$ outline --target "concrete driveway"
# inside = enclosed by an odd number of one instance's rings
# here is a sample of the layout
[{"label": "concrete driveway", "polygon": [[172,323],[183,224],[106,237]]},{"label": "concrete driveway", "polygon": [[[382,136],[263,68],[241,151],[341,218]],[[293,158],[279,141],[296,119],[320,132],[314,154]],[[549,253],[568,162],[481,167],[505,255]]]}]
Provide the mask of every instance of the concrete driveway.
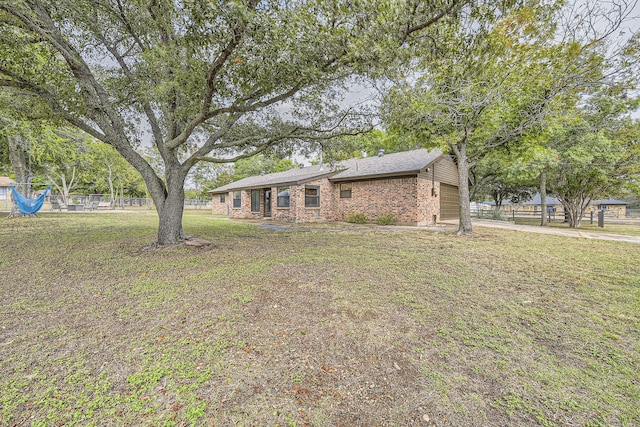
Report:
[{"label": "concrete driveway", "polygon": [[[519,225],[503,221],[496,221],[480,219],[473,219],[472,223],[474,227],[499,228],[535,233],[575,237],[604,240],[617,241],[640,244],[640,236],[625,235],[601,232],[588,232],[577,229],[566,229],[551,227],[546,227],[526,225]],[[448,223],[457,225],[457,221]]]}]

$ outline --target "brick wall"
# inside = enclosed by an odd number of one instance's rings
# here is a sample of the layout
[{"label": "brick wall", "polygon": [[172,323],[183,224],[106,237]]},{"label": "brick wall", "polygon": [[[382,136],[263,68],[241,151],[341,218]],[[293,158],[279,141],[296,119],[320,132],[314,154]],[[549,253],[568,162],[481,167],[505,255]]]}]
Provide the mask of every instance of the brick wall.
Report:
[{"label": "brick wall", "polygon": [[272,201],[272,219],[280,221],[289,221],[294,222],[295,220],[296,204],[297,200],[290,195],[297,193],[297,186],[293,185],[294,186],[288,186],[290,192],[289,203],[289,207],[277,207],[277,199],[278,187],[274,187],[272,190],[272,194],[274,194]]},{"label": "brick wall", "polygon": [[421,226],[434,225],[440,220],[440,183],[424,177],[417,177],[417,207],[416,224]]},{"label": "brick wall", "polygon": [[[325,178],[312,181],[306,183],[291,187],[291,197],[292,209],[294,213],[296,222],[314,222],[330,220],[334,220],[333,215],[333,185]],[[305,207],[305,186],[316,186],[320,188],[320,208],[309,208]]]},{"label": "brick wall", "polygon": [[352,198],[340,198],[340,187],[339,183],[334,184],[333,195],[335,202],[332,211],[331,219],[338,220],[344,220],[345,215],[351,212],[364,213],[369,221],[374,221],[378,216],[390,214],[394,216],[399,224],[426,224],[431,223],[431,212],[437,209],[437,200],[430,196],[431,192],[431,181],[415,177],[407,177],[403,178],[392,178],[352,182]]},{"label": "brick wall", "polygon": [[229,192],[227,198],[227,202],[230,206],[229,211],[230,218],[247,219],[259,219],[263,217],[264,201],[264,195],[263,190],[259,190],[260,194],[260,211],[256,212],[251,212],[251,190],[241,190],[241,204],[240,208],[233,208],[233,191]]},{"label": "brick wall", "polygon": [[[277,207],[277,197],[278,187],[272,187],[271,208],[271,217],[275,220],[300,222],[343,221],[346,214],[351,212],[364,213],[369,221],[374,221],[380,215],[392,214],[396,219],[398,224],[423,225],[430,225],[439,220],[439,183],[435,182],[435,196],[432,191],[432,180],[416,176],[351,182],[352,188],[351,198],[340,198],[340,183],[332,183],[326,178],[308,182],[303,184],[289,186],[290,194],[289,207]],[[227,193],[225,203],[220,203],[220,195],[214,195],[212,201],[212,214],[226,215],[228,209],[230,218],[249,219],[264,218],[264,189],[260,189],[260,212],[251,212],[251,190],[241,190],[241,208],[233,208],[233,191]],[[305,186],[318,186],[320,190],[320,208],[305,208]]]},{"label": "brick wall", "polygon": [[220,194],[216,194],[212,196],[212,215],[228,215],[230,212],[230,207],[232,202],[231,199],[232,196],[231,193],[225,193],[225,202],[220,202]]}]

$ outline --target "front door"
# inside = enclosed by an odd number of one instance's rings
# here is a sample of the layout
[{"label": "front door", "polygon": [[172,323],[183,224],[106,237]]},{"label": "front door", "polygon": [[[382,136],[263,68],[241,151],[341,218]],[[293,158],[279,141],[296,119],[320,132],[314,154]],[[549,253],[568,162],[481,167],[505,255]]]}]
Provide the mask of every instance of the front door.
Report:
[{"label": "front door", "polygon": [[264,189],[264,216],[266,217],[270,217],[271,215],[271,189]]}]

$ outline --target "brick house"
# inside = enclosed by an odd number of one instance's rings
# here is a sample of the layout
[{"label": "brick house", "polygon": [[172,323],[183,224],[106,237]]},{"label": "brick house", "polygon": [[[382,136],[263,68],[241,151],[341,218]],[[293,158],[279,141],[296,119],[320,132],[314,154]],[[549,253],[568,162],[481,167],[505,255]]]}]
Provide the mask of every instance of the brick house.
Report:
[{"label": "brick house", "polygon": [[419,149],[406,152],[351,159],[331,165],[316,165],[298,168],[282,172],[249,177],[212,190],[212,213],[216,215],[227,215],[232,218],[254,219],[271,218],[275,220],[298,222],[325,221],[342,221],[346,214],[353,212],[366,214],[367,220],[372,221],[381,215],[393,215],[399,224],[430,225],[442,220],[459,218],[457,166],[451,158],[438,150]]}]

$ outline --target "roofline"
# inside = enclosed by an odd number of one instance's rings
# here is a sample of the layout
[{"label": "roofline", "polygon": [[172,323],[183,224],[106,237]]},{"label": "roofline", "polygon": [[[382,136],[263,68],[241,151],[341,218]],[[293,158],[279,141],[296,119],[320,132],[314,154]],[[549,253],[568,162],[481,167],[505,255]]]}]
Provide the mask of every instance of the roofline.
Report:
[{"label": "roofline", "polygon": [[314,180],[323,178],[327,176],[341,172],[340,170],[336,171],[328,171],[324,173],[310,177],[298,180],[277,181],[267,184],[257,185],[243,186],[239,186],[234,188],[230,188],[226,190],[219,191],[215,189],[207,192],[213,194],[219,194],[226,193],[230,191],[245,190],[255,189],[270,188],[276,186],[297,185],[306,183]]},{"label": "roofline", "polygon": [[408,170],[400,172],[391,173],[387,173],[373,174],[350,177],[330,179],[329,180],[334,182],[349,181],[354,181],[365,180],[375,178],[393,177],[406,176],[411,176],[420,174],[424,169],[428,168],[442,158],[449,155],[442,153],[440,155],[428,163],[417,170]]},{"label": "roofline", "polygon": [[399,177],[416,176],[420,173],[422,169],[418,170],[408,171],[394,173],[378,174],[373,174],[358,176],[339,178],[329,178],[329,181],[333,182],[356,181],[368,180],[377,178],[380,179],[395,177]]},{"label": "roofline", "polygon": [[[431,161],[420,168],[416,170],[407,170],[399,172],[389,173],[376,173],[349,177],[333,178],[327,178],[332,182],[358,181],[379,178],[391,177],[416,176],[439,160],[445,157],[450,157],[452,156],[441,151],[439,155]],[[214,189],[207,192],[210,194],[220,194],[227,193],[231,191],[256,189],[267,188],[276,186],[295,185],[303,184],[314,180],[341,173],[350,168],[341,168],[343,169],[332,171],[327,171],[327,173],[317,175],[298,180],[290,180],[278,182],[278,181],[262,185],[241,186],[229,188],[225,190],[220,190]],[[348,159],[351,160],[360,160],[358,159]],[[432,152],[433,150],[428,151]]]}]

